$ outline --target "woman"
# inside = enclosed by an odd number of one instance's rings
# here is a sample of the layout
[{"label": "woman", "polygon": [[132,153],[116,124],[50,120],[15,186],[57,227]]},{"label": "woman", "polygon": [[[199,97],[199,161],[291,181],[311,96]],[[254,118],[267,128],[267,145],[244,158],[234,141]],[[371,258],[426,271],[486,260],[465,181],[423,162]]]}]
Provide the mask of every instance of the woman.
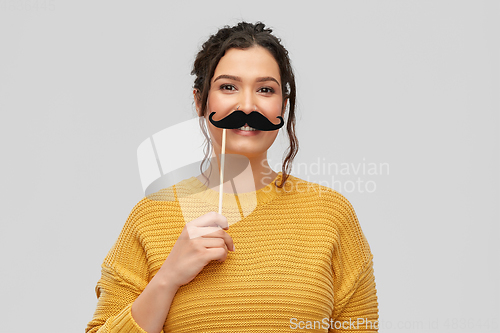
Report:
[{"label": "woman", "polygon": [[[276,126],[280,115],[285,121],[290,146],[281,171],[277,174],[267,164],[267,151],[277,136],[279,130],[259,131],[245,126],[227,131],[225,152],[244,156],[250,163],[251,177],[239,177],[238,188],[254,189],[237,195],[240,210],[256,198],[256,205],[252,211],[229,228],[231,217],[213,212],[199,215],[191,209],[183,209],[181,199],[192,198],[190,207],[205,206],[217,211],[219,193],[214,189],[218,183],[217,172],[207,172],[183,181],[144,199],[133,209],[117,241],[105,259],[102,268],[102,276],[97,285],[98,306],[93,319],[88,325],[86,332],[279,332],[305,329],[310,332],[356,331],[377,331],[378,309],[370,248],[362,232],[352,207],[342,195],[328,188],[307,182],[290,175],[291,164],[299,146],[295,134],[295,82],[287,51],[262,23],[252,24],[242,22],[235,26],[222,28],[204,44],[195,61],[192,74],[196,75],[194,97],[198,114],[205,119],[220,120],[238,110],[248,114],[254,110]],[[216,156],[220,155],[222,147],[222,129],[207,121],[211,142]],[[210,170],[220,170],[215,161]],[[186,216],[193,216],[192,222],[185,223]],[[224,187],[225,197],[230,191],[230,187]]]}]

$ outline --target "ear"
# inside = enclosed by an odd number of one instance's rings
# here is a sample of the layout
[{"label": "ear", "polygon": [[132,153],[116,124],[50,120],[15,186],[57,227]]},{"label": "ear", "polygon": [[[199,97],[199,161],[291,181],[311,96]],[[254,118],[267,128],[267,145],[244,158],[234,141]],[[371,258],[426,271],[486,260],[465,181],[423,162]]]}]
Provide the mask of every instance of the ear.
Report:
[{"label": "ear", "polygon": [[201,113],[201,107],[200,100],[199,100],[201,97],[198,89],[193,89],[193,94],[196,110],[198,116],[201,116],[200,111]]}]

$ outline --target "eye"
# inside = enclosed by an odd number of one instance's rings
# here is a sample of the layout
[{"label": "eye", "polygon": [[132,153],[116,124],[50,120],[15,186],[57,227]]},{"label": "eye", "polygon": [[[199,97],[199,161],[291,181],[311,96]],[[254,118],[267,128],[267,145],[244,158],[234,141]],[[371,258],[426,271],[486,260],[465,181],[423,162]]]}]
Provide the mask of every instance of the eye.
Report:
[{"label": "eye", "polygon": [[261,92],[267,94],[271,94],[275,92],[275,90],[273,88],[269,87],[263,87],[258,90]]},{"label": "eye", "polygon": [[223,84],[220,86],[220,90],[223,90],[232,91],[236,90],[235,86],[230,84]]}]

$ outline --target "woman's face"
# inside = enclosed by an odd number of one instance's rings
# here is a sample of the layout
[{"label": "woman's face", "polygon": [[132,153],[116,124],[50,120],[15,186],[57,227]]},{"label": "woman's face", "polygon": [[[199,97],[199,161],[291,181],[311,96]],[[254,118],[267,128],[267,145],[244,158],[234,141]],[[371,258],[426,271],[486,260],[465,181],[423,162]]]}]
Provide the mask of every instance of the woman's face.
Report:
[{"label": "woman's face", "polygon": [[[253,111],[259,112],[275,124],[279,123],[277,117],[282,115],[283,98],[282,94],[280,73],[278,65],[271,53],[261,46],[256,46],[246,49],[229,49],[219,62],[211,81],[211,87],[209,91],[206,118],[215,151],[220,152],[222,141],[222,129],[214,126],[208,121],[208,116],[213,112],[217,112],[213,119],[220,120],[238,108],[247,114]],[[226,153],[243,155],[249,158],[264,157],[278,134],[278,130],[272,131],[246,131],[238,129],[226,129]]]}]

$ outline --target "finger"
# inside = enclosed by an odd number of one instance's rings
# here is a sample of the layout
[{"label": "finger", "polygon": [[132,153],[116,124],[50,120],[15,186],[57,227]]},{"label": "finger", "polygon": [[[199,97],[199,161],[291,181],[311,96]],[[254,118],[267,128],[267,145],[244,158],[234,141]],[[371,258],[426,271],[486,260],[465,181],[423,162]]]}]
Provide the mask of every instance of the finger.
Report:
[{"label": "finger", "polygon": [[188,222],[188,224],[199,227],[218,226],[224,229],[228,229],[228,222],[226,217],[216,212],[210,212],[208,213],[203,215],[192,221]]},{"label": "finger", "polygon": [[213,227],[198,227],[191,225],[186,224],[186,228],[190,239],[191,239],[200,237],[217,232],[222,230],[219,226]]},{"label": "finger", "polygon": [[[218,230],[209,234],[206,234],[202,237],[205,238],[222,238],[224,241],[226,245],[228,250],[233,251],[235,250],[234,245],[234,243],[232,237],[226,232],[222,230]],[[206,228],[201,228],[204,229]]]},{"label": "finger", "polygon": [[226,249],[226,244],[223,238],[205,238],[203,237],[200,243],[206,248],[222,248]]},{"label": "finger", "polygon": [[206,254],[206,258],[211,261],[212,260],[216,260],[220,262],[224,261],[227,257],[227,250],[220,248],[216,247],[218,248],[207,248]]}]

